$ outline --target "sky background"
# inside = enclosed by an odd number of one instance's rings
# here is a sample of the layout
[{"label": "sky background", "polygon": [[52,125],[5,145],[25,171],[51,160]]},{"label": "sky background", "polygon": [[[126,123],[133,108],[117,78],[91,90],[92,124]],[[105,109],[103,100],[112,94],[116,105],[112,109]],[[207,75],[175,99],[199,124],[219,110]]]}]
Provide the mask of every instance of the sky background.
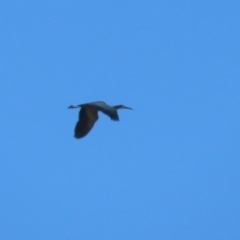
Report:
[{"label": "sky background", "polygon": [[[75,239],[92,240],[96,239],[111,240],[207,240],[240,240],[240,127],[239,123],[240,87],[240,24],[240,1],[204,0],[200,1],[158,0],[148,1],[109,1],[70,1],[21,1],[3,0],[0,4],[0,126],[0,240],[53,240]],[[101,99],[111,105],[122,104],[132,107],[133,111],[119,110],[120,122],[114,122],[101,113],[92,131],[83,139],[74,139],[73,132],[78,116],[78,109],[66,109],[71,104],[78,104]]]}]

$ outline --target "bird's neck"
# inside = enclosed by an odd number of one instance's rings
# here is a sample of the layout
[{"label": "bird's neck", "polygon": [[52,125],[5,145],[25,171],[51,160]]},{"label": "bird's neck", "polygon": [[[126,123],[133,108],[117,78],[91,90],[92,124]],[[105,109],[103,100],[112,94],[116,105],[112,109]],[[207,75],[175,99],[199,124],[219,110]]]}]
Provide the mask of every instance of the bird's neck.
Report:
[{"label": "bird's neck", "polygon": [[115,105],[117,106],[113,106],[113,108],[118,109],[122,108],[122,105]]}]

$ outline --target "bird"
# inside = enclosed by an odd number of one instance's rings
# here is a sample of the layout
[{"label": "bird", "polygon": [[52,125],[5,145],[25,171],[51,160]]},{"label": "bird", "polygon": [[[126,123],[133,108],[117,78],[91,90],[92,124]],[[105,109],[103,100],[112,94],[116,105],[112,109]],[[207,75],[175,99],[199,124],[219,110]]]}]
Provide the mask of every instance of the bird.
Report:
[{"label": "bird", "polygon": [[111,120],[115,121],[119,121],[119,117],[117,111],[119,109],[128,109],[132,110],[133,109],[122,104],[114,106],[111,106],[102,101],[98,101],[94,102],[87,103],[81,104],[79,104],[75,106],[71,105],[67,109],[80,108],[78,120],[75,126],[74,133],[74,137],[78,139],[81,138],[85,137],[90,131],[93,127],[95,123],[98,119],[98,111],[100,111],[110,117]]}]

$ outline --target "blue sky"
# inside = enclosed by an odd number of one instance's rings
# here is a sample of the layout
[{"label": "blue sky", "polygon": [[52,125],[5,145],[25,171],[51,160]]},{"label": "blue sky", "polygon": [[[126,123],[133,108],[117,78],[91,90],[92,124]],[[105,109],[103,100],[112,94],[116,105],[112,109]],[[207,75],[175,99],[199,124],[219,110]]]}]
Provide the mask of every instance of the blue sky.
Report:
[{"label": "blue sky", "polygon": [[[1,138],[0,143],[0,240],[94,239],[155,240],[193,240],[208,239],[227,240],[240,238],[240,147],[239,107],[240,73],[239,67],[240,57],[240,24],[240,1],[95,1],[5,1],[0,2],[0,28],[1,32],[0,75]],[[72,137],[79,110],[67,110],[69,104],[78,104],[102,99],[111,105],[122,104],[132,107],[133,111],[119,110],[120,122],[114,122],[101,113],[98,121],[91,132],[85,138],[77,140]]]}]

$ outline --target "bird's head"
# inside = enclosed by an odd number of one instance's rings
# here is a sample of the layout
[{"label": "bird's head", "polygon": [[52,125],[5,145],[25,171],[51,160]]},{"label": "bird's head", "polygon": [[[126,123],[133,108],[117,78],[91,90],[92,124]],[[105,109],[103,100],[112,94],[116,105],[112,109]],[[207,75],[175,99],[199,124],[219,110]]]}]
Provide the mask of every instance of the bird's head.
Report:
[{"label": "bird's head", "polygon": [[132,110],[133,109],[124,105],[118,105],[113,107],[116,109],[128,109]]}]

